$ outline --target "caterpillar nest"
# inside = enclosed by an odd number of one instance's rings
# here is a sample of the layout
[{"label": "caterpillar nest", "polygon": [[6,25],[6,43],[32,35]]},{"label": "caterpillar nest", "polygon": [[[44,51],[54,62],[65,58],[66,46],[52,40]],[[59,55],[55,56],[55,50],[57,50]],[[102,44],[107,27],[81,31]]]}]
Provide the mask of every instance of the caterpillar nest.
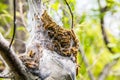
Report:
[{"label": "caterpillar nest", "polygon": [[[35,14],[34,16],[36,21],[38,21],[38,26],[37,24],[36,29],[37,29],[35,33],[36,33],[33,40],[32,41],[30,48],[29,50],[28,48],[27,55],[29,56],[25,57],[21,56],[20,58],[25,64],[28,68],[36,69],[39,65],[38,66],[39,58],[43,55],[39,53],[42,53],[42,49],[44,48],[57,53],[62,56],[67,57],[72,57],[70,56],[74,57],[73,62],[76,62],[76,57],[78,50],[78,41],[75,34],[74,35],[74,31],[71,29],[72,30],[67,30],[60,26],[55,23],[52,19],[48,14],[47,15],[46,9],[43,14],[42,14],[40,18],[39,16]],[[42,22],[43,23],[41,27],[41,23],[40,25],[39,22]]]}]

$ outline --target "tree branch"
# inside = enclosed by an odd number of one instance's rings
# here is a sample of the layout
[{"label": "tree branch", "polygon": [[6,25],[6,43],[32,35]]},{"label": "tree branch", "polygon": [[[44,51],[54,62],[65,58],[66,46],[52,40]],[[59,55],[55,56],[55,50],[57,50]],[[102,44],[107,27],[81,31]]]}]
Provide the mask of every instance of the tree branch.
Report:
[{"label": "tree branch", "polygon": [[111,47],[108,46],[108,45],[110,42],[106,33],[104,26],[104,13],[107,11],[108,7],[107,6],[103,8],[102,7],[100,3],[100,0],[98,0],[98,4],[100,12],[100,22],[101,26],[100,24],[101,28],[102,34],[104,42],[108,50],[112,53],[114,53],[114,52]]},{"label": "tree branch", "polygon": [[6,40],[5,40],[1,34],[0,35],[0,54],[7,64],[8,65],[10,69],[13,73],[15,80],[32,80],[33,76],[28,72],[27,71],[25,67],[22,63],[21,61],[15,53],[12,48],[10,50],[9,47],[8,43],[9,44]]},{"label": "tree branch", "polygon": [[13,42],[15,36],[16,28],[16,0],[13,0],[14,10],[13,9],[14,13],[13,16],[14,14],[13,18],[14,22],[13,20],[14,23],[13,32],[12,38],[9,46],[10,49]]},{"label": "tree branch", "polygon": [[[81,46],[79,46],[79,51],[82,56],[83,61],[84,61],[86,68],[90,67],[89,66],[88,60],[87,59],[85,55],[85,53]],[[91,69],[86,70],[88,71],[88,74],[90,78],[90,80],[95,80],[94,76],[90,70]]]},{"label": "tree branch", "polygon": [[98,80],[105,80],[105,79],[109,73],[111,68],[118,62],[119,58],[119,56],[116,60],[115,58],[112,62],[106,64],[100,74]]},{"label": "tree branch", "polygon": [[71,15],[72,21],[71,29],[73,29],[74,23],[73,17],[74,19],[74,17],[71,9],[67,1],[65,0],[64,0],[69,10]]},{"label": "tree branch", "polygon": [[[112,48],[107,45],[110,43],[110,42],[107,35],[105,31],[104,24],[105,24],[104,21],[104,14],[107,12],[108,8],[106,5],[103,9],[100,3],[100,0],[98,0],[99,10],[100,10],[100,14],[102,14],[102,16],[100,16],[100,20],[101,28],[103,39],[107,48],[111,53],[115,53],[112,49]],[[115,59],[111,62],[106,64],[100,74],[98,80],[104,80],[107,76],[111,68],[116,64],[119,59],[119,57]]]}]

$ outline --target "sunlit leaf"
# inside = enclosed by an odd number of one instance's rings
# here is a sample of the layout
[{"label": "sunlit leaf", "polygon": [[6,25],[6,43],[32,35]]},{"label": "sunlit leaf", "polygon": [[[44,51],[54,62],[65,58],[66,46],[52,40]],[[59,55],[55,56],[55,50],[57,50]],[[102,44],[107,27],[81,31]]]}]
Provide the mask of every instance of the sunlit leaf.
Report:
[{"label": "sunlit leaf", "polygon": [[25,27],[21,26],[19,27],[17,27],[18,32],[20,30],[21,31],[25,31]]}]

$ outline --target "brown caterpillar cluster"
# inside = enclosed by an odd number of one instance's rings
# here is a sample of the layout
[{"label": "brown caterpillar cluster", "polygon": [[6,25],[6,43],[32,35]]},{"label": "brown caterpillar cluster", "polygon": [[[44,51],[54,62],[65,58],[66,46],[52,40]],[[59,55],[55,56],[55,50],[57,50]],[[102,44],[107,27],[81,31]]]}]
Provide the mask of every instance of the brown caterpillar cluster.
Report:
[{"label": "brown caterpillar cluster", "polygon": [[[42,29],[44,29],[43,32],[40,33],[46,32],[44,33],[46,34],[47,33],[48,36],[44,38],[46,39],[41,42],[38,42],[38,43],[33,41],[31,44],[31,48],[30,46],[27,52],[27,56],[21,56],[20,58],[28,68],[34,69],[38,68],[38,65],[40,57],[42,57],[42,46],[43,48],[42,44],[39,43],[47,43],[45,44],[45,48],[55,52],[63,56],[68,56],[66,57],[74,56],[75,58],[74,62],[75,61],[76,63],[76,57],[78,50],[78,41],[76,37],[76,35],[75,35],[73,30],[67,30],[56,24],[52,19],[47,13],[45,10],[41,17],[41,20],[43,24]],[[35,39],[36,39],[39,41],[40,41],[39,39],[41,39],[41,37],[39,33],[37,32]],[[39,22],[40,18],[36,15],[35,16],[35,20],[38,20]],[[40,26],[39,24],[37,28],[40,28]]]},{"label": "brown caterpillar cluster", "polygon": [[41,21],[42,19],[44,29],[48,32],[48,36],[49,36],[51,40],[52,38],[52,42],[54,46],[54,51],[55,51],[61,55],[65,56],[69,56],[73,55],[76,56],[78,49],[78,41],[75,35],[73,30],[67,30],[58,25],[53,21],[52,22],[52,18],[48,15],[46,11],[45,10],[42,16],[41,17]]},{"label": "brown caterpillar cluster", "polygon": [[23,54],[19,55],[19,57],[22,61],[23,63],[24,61],[24,65],[25,64],[27,68],[32,69],[38,69],[39,67],[39,60],[42,56],[41,52],[42,54],[42,49],[40,45],[41,44],[35,43],[33,42],[32,44],[28,49],[26,53],[28,54]]}]

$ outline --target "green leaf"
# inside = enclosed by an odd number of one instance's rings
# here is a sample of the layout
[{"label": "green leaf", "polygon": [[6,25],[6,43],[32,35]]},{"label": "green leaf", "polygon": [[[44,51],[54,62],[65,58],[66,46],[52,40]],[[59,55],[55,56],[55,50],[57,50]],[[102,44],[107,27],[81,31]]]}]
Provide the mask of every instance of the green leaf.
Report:
[{"label": "green leaf", "polygon": [[57,11],[59,8],[59,2],[56,1],[55,3],[51,5],[52,8]]},{"label": "green leaf", "polygon": [[2,13],[2,11],[7,9],[8,6],[6,4],[0,3],[0,13]]},{"label": "green leaf", "polygon": [[18,32],[20,30],[21,31],[25,31],[26,30],[25,27],[22,26],[18,27],[17,28]]}]

